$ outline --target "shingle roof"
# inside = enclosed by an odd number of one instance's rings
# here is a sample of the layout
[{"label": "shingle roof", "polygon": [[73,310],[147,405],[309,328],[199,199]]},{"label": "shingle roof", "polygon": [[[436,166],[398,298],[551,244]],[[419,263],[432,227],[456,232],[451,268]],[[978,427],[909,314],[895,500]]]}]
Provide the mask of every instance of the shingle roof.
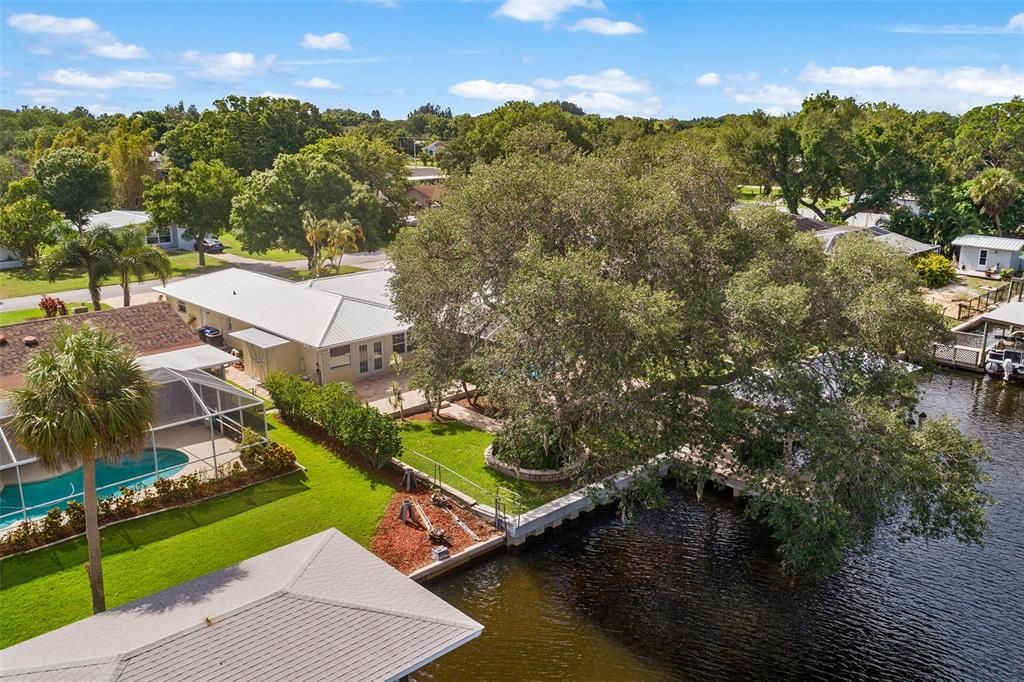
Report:
[{"label": "shingle roof", "polygon": [[6,649],[0,657],[0,678],[7,680],[109,679],[124,682],[136,680],[394,680],[410,673],[480,634],[482,626],[332,528],[230,567],[86,619]]},{"label": "shingle roof", "polygon": [[963,235],[953,240],[952,245],[974,247],[997,250],[1004,250],[1014,252],[1024,250],[1024,239],[999,237],[984,235],[973,235]]},{"label": "shingle roof", "polygon": [[[0,333],[6,337],[6,344],[0,346],[0,386],[9,388],[20,383],[20,375],[26,362],[34,353],[51,344],[57,323],[65,322],[75,329],[86,321],[117,336],[130,349],[138,355],[145,355],[199,345],[199,340],[195,333],[166,302],[154,302],[110,310],[53,318],[41,319],[0,327]],[[25,345],[23,338],[33,335],[38,341],[38,345],[31,347]]]},{"label": "shingle roof", "polygon": [[409,326],[399,322],[391,305],[388,286],[390,272],[368,272],[323,279],[324,284],[296,283],[236,268],[232,268],[205,275],[182,280],[154,289],[160,292],[244,322],[276,335],[318,348],[404,331]]}]

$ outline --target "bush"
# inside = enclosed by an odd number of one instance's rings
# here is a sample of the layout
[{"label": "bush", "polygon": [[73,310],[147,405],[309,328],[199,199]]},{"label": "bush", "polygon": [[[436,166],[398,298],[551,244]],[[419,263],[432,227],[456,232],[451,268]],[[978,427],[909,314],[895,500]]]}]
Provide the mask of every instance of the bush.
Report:
[{"label": "bush", "polygon": [[48,295],[43,295],[40,300],[39,304],[39,308],[43,311],[46,318],[51,318],[59,316],[68,316],[68,311],[66,305],[63,300],[57,297]]},{"label": "bush", "polygon": [[268,376],[263,385],[269,393],[273,402],[284,418],[292,420],[304,420],[303,406],[308,396],[313,389],[313,385],[297,376],[279,372],[274,372]]},{"label": "bush", "polygon": [[374,409],[359,403],[348,384],[332,383],[319,387],[292,375],[273,373],[264,384],[285,419],[297,423],[317,426],[324,430],[331,439],[363,456],[375,467],[382,468],[391,458],[400,455],[401,445],[398,427],[393,420]]},{"label": "bush", "polygon": [[937,253],[930,253],[916,259],[915,266],[920,279],[928,288],[938,288],[944,286],[954,279],[956,275],[956,268],[949,259]]},{"label": "bush", "polygon": [[[264,472],[271,475],[284,472],[295,468],[296,460],[294,452],[288,447],[276,442],[265,443],[260,436],[250,429],[243,431],[242,448],[239,458],[247,471]],[[232,469],[231,474],[236,474],[235,470]]]},{"label": "bush", "polygon": [[999,269],[998,275],[1001,281],[1009,281],[1014,276],[1015,272],[1013,269],[1009,268]]}]

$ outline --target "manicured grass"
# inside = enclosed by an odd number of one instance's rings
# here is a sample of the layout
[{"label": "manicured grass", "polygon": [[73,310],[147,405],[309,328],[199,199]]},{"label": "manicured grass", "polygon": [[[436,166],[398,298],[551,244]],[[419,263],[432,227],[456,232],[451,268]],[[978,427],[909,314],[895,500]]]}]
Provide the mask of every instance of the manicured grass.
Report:
[{"label": "manicured grass", "polygon": [[[80,270],[69,270],[52,282],[31,268],[18,268],[0,271],[0,298],[27,296],[88,288],[87,276]],[[198,255],[194,252],[181,252],[169,254],[172,269],[171,276],[174,277],[188,274],[199,274],[213,271],[228,266],[210,255],[206,256],[206,268],[198,268]],[[116,279],[108,278],[103,281],[104,285],[117,283]]]},{"label": "manicured grass", "polygon": [[[38,308],[33,308],[29,309],[0,312],[0,326],[13,324],[42,318],[45,316],[42,310]],[[84,302],[64,302],[70,314],[75,307],[81,306],[85,306],[92,312],[92,303],[88,301]],[[112,308],[106,304],[101,304],[101,308],[105,310]]]},{"label": "manicured grass", "polygon": [[289,261],[302,260],[306,258],[305,254],[294,251],[282,249],[272,249],[262,253],[249,252],[244,250],[238,237],[230,233],[225,233],[217,237],[226,246],[226,252],[231,254],[253,259],[277,262],[285,262]]},{"label": "manicured grass", "polygon": [[[305,268],[300,270],[293,270],[283,273],[278,276],[295,281],[304,281],[311,278],[311,272]],[[343,265],[336,271],[332,270],[324,274],[324,277],[354,273],[363,271],[363,268],[350,265]]]},{"label": "manicured grass", "polygon": [[[571,489],[564,485],[521,481],[507,477],[486,467],[482,453],[493,439],[492,435],[457,422],[410,421],[402,425],[401,437],[404,447],[422,454],[439,462],[484,489],[492,496],[498,484],[522,495],[523,512],[568,493]],[[442,473],[442,481],[493,507],[494,499],[487,499],[479,488],[467,484],[456,477]],[[402,460],[428,474],[432,472],[427,463],[413,454],[404,454]]]},{"label": "manicured grass", "polygon": [[[333,526],[366,546],[394,491],[387,483],[339,459],[322,446],[271,418],[271,438],[292,448],[308,472],[300,472],[232,494],[184,508],[113,526],[102,531],[107,607],[113,607],[222,568]],[[84,566],[87,553],[83,538],[35,552],[8,558],[0,562],[0,647],[5,647],[90,615],[91,602]]]}]

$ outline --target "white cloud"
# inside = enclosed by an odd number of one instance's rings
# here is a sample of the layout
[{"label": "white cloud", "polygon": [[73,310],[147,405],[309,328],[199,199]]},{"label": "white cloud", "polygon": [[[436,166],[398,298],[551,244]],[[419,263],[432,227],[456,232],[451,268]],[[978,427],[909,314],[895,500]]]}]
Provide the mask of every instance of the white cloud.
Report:
[{"label": "white cloud", "polygon": [[69,90],[54,88],[27,87],[16,90],[17,94],[28,98],[34,104],[56,105],[62,98],[73,95],[80,94]]},{"label": "white cloud", "polygon": [[633,34],[640,34],[644,33],[643,28],[631,22],[625,21],[614,21],[604,18],[596,18],[585,18],[579,20],[569,27],[569,31],[585,31],[610,36],[617,36]]},{"label": "white cloud", "polygon": [[581,106],[584,110],[610,116],[618,115],[637,116],[656,116],[662,109],[662,104],[659,98],[651,97],[638,100],[623,97],[619,95],[607,92],[588,92],[575,94],[567,97],[565,99]]},{"label": "white cloud", "polygon": [[1010,97],[1024,94],[1024,73],[1006,66],[996,69],[976,67],[961,67],[952,69],[940,70],[915,67],[897,68],[885,65],[861,67],[838,66],[823,68],[812,62],[805,67],[799,79],[821,85],[836,86],[865,89],[941,89],[990,97]]},{"label": "white cloud", "polygon": [[172,87],[175,82],[174,76],[165,73],[122,70],[103,75],[91,74],[79,69],[59,69],[54,71],[47,72],[39,76],[42,80],[62,86],[72,88],[103,90],[121,88],[160,89]]},{"label": "white cloud", "polygon": [[144,58],[148,56],[148,52],[146,49],[133,44],[126,44],[116,41],[109,44],[96,45],[90,48],[90,52],[97,56],[123,60]]},{"label": "white cloud", "polygon": [[537,97],[538,91],[533,87],[523,84],[496,82],[485,80],[471,80],[454,84],[449,89],[449,93],[468,98],[500,101],[519,100],[531,100]]},{"label": "white cloud", "polygon": [[536,80],[534,84],[541,88],[550,89],[566,86],[582,90],[624,94],[639,94],[648,92],[650,88],[649,82],[631,75],[619,68],[610,68],[594,74],[583,74],[571,75],[561,80],[541,78]]},{"label": "white cloud", "polygon": [[700,86],[716,86],[720,84],[721,80],[720,76],[715,72],[709,72],[702,74],[696,78],[696,84]]},{"label": "white cloud", "polygon": [[65,18],[48,15],[41,15],[29,13],[11,15],[6,22],[9,26],[20,31],[33,34],[45,34],[59,36],[87,36],[101,32],[100,25],[88,17],[70,18]]},{"label": "white cloud", "polygon": [[315,89],[340,90],[341,86],[328,79],[320,77],[313,77],[307,80],[300,80],[295,82],[296,86]]},{"label": "white cloud", "polygon": [[[92,55],[121,60],[145,58],[149,56],[148,50],[137,45],[121,43],[111,32],[104,29],[95,21],[87,17],[69,18],[29,13],[11,15],[7,21],[8,25],[17,30],[66,45],[71,44],[80,46]],[[55,53],[53,45],[43,44],[36,44],[29,47],[30,51],[35,54],[51,55]]]},{"label": "white cloud", "polygon": [[116,106],[110,106],[99,103],[95,103],[86,105],[85,106],[92,114],[96,116],[117,114],[118,113],[123,113],[124,110],[120,107]]},{"label": "white cloud", "polygon": [[346,34],[339,32],[326,33],[328,34],[319,35],[311,33],[306,33],[303,38],[302,47],[310,49],[330,49],[352,51],[352,47],[350,39]]},{"label": "white cloud", "polygon": [[902,33],[944,35],[966,35],[1003,34],[1019,32],[1024,32],[1024,12],[1011,16],[1005,25],[977,25],[973,24],[939,25],[916,24],[896,26],[887,30],[891,32]]},{"label": "white cloud", "polygon": [[722,90],[725,94],[732,97],[736,102],[757,104],[778,107],[799,107],[802,103],[804,97],[801,92],[792,87],[774,84],[766,84],[756,88],[741,90],[729,87]]},{"label": "white cloud", "polygon": [[535,63],[536,59],[535,55],[524,55],[521,60],[523,64],[531,64]]},{"label": "white cloud", "polygon": [[291,94],[283,93],[279,93],[267,90],[260,94],[261,97],[267,97],[279,99],[290,99],[301,100],[298,96]]},{"label": "white cloud", "polygon": [[249,52],[203,53],[194,50],[185,52],[182,56],[184,63],[196,67],[189,73],[194,77],[202,79],[225,81],[236,81],[254,75],[262,73],[274,67],[276,63],[276,55],[270,55],[260,58]]},{"label": "white cloud", "polygon": [[543,22],[548,23],[556,21],[562,14],[573,9],[603,9],[605,5],[599,0],[505,0],[494,13],[495,16],[501,16],[525,22]]}]

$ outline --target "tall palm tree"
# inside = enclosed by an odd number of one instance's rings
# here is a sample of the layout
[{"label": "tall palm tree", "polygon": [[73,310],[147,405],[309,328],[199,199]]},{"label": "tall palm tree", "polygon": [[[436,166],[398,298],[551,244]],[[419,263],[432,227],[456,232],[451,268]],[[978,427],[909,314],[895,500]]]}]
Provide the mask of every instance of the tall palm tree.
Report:
[{"label": "tall palm tree", "polygon": [[343,255],[358,250],[359,243],[366,238],[357,220],[347,217],[344,221],[328,220],[328,234],[325,254],[336,273],[340,268]]},{"label": "tall palm tree", "polygon": [[88,551],[88,570],[94,614],[105,610],[96,483],[96,460],[111,460],[140,451],[156,411],[154,388],[132,353],[110,334],[87,323],[74,332],[65,322],[56,331],[52,347],[43,349],[29,359],[25,372],[26,387],[13,393],[14,416],[9,423],[14,438],[27,450],[37,455],[46,467],[55,470],[81,465]]},{"label": "tall palm tree", "polygon": [[1020,196],[1022,192],[1022,184],[1011,171],[1001,168],[989,168],[982,172],[969,182],[969,191],[971,199],[981,212],[992,216],[998,233],[1003,237],[1003,232],[1000,220],[1002,213],[1010,207]]},{"label": "tall palm tree", "polygon": [[147,243],[148,229],[143,226],[130,226],[121,230],[111,232],[111,266],[115,273],[119,275],[121,286],[123,290],[123,307],[130,306],[130,286],[132,278],[141,283],[147,275],[154,274],[164,285],[171,272],[170,260],[162,248]]},{"label": "tall palm tree", "polygon": [[326,244],[331,230],[330,223],[327,219],[319,218],[308,211],[304,213],[302,222],[305,235],[305,239],[311,250],[309,261],[311,276],[315,278],[320,276],[323,265],[322,247]]},{"label": "tall palm tree", "polygon": [[101,226],[84,232],[68,232],[53,246],[45,250],[39,262],[39,269],[53,282],[66,268],[80,268],[84,270],[87,278],[87,284],[94,310],[100,310],[100,288],[104,277],[112,274],[113,265],[112,231],[107,226]]}]

